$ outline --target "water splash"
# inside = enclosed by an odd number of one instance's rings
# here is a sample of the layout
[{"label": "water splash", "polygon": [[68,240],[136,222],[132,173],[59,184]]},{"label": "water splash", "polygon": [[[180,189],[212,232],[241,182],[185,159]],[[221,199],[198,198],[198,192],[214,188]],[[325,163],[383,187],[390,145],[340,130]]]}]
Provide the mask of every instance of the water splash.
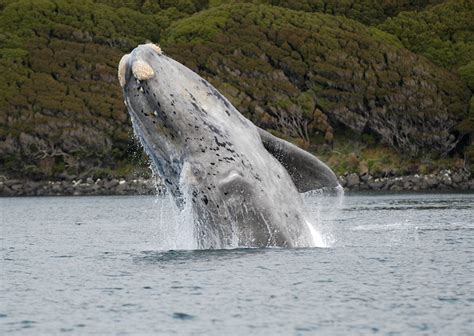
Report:
[{"label": "water splash", "polygon": [[181,210],[177,207],[169,192],[164,195],[159,195],[155,196],[155,204],[159,214],[157,217],[157,241],[159,250],[193,250],[198,249],[194,233],[194,222],[191,206],[186,206]]},{"label": "water splash", "polygon": [[[177,207],[169,192],[168,194],[156,196],[155,200],[157,215],[157,241],[159,250],[195,250],[203,248],[199,245],[196,233],[199,228],[195,220],[192,207],[190,202],[186,202],[182,210]],[[312,236],[312,247],[327,248],[333,247],[336,242],[335,231],[333,220],[337,216],[338,210],[342,207],[343,201],[343,192],[312,191],[302,195],[306,221],[309,230]],[[231,249],[238,247],[234,239],[229,239],[228,244],[220,245],[220,248]],[[216,237],[209,237],[209,239],[216,239]]]},{"label": "water splash", "polygon": [[340,185],[335,188],[325,188],[318,190],[310,191],[302,194],[304,209],[308,227],[312,235],[314,244],[315,247],[328,248],[332,247],[336,242],[334,223],[333,221],[337,216],[338,211],[342,208],[344,197],[344,190]]}]

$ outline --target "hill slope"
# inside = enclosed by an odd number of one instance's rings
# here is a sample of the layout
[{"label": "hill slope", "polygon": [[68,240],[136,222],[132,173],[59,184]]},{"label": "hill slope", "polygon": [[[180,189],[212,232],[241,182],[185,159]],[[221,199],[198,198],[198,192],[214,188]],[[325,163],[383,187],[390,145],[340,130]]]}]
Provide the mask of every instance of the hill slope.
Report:
[{"label": "hill slope", "polygon": [[328,140],[332,138],[333,128],[341,125],[359,133],[371,131],[395,147],[416,154],[428,151],[447,152],[455,146],[459,138],[453,131],[455,126],[467,116],[469,91],[463,81],[445,69],[437,67],[427,60],[391,43],[383,33],[344,18],[320,14],[309,14],[272,7],[244,4],[217,7],[173,24],[164,35],[163,45],[166,51],[201,74],[207,76],[246,115],[261,126],[274,129],[290,137],[300,137],[308,143],[312,133],[323,132]]},{"label": "hill slope", "polygon": [[211,0],[210,5],[214,4],[233,3],[247,3],[271,5],[289,9],[307,12],[316,12],[347,17],[368,25],[374,25],[383,22],[386,18],[394,16],[403,11],[412,11],[421,10],[436,4],[443,2],[443,0],[399,0],[395,1],[389,0],[217,0],[213,1]]},{"label": "hill slope", "polygon": [[[370,28],[344,17],[290,10],[282,7],[288,7],[317,12],[321,1],[294,2],[270,1],[281,7],[253,4],[231,4],[218,6],[218,1],[183,0],[167,5],[163,2],[124,0],[22,0],[18,1],[2,0],[0,8],[0,174],[40,179],[71,175],[126,175],[132,168],[137,145],[130,138],[131,128],[116,78],[116,68],[121,55],[141,42],[162,40],[166,52],[211,80],[240,110],[257,124],[312,150],[326,148],[339,143],[352,144],[354,137],[360,136],[379,148],[381,141],[406,152],[442,154],[455,146],[461,135],[456,125],[466,117],[470,91],[458,76],[403,48],[397,38],[374,27]],[[361,6],[365,1],[355,1],[344,7],[344,13],[369,13]],[[325,0],[323,8],[327,13],[336,2]],[[383,8],[384,16],[394,15],[403,7],[391,11]],[[422,7],[431,1],[409,2]],[[370,23],[380,22],[371,16]],[[305,3],[312,6],[300,8]]]},{"label": "hill slope", "polygon": [[0,136],[3,140],[0,144],[1,167],[7,172],[36,177],[56,176],[66,170],[71,174],[78,174],[82,172],[99,173],[101,168],[117,169],[124,166],[129,159],[130,128],[116,77],[116,68],[121,55],[146,39],[159,40],[161,27],[167,25],[167,17],[148,15],[125,8],[116,9],[87,1],[18,1],[7,6],[1,13],[0,24],[2,46],[0,62],[2,77],[0,81]]}]

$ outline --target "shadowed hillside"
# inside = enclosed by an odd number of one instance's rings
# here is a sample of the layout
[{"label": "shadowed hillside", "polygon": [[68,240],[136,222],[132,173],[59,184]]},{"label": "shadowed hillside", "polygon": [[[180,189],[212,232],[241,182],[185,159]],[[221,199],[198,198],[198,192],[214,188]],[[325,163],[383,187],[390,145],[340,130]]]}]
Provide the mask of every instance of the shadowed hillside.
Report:
[{"label": "shadowed hillside", "polygon": [[300,11],[311,12],[316,12],[347,17],[368,25],[372,25],[383,22],[386,18],[394,16],[403,11],[409,11],[422,10],[434,4],[442,3],[442,0],[345,0],[252,0],[214,0],[210,4],[237,3],[244,3],[263,4],[276,6]]},{"label": "shadowed hillside", "polygon": [[[116,77],[116,68],[120,57],[138,44],[146,41],[161,42],[166,53],[189,66],[211,81],[248,117],[257,124],[304,147],[325,156],[338,172],[356,170],[365,165],[375,171],[375,161],[403,172],[403,161],[417,162],[415,156],[429,159],[450,154],[432,167],[452,165],[453,161],[468,154],[468,134],[473,130],[468,120],[470,61],[464,50],[469,50],[473,30],[468,27],[461,35],[467,49],[449,46],[458,52],[451,63],[444,63],[429,53],[429,48],[416,49],[411,39],[400,34],[406,29],[402,19],[409,15],[410,19],[452,10],[452,5],[432,6],[440,1],[399,2],[395,7],[392,2],[358,1],[255,1],[248,3],[225,1],[121,1],[117,0],[79,1],[62,0],[12,1],[0,1],[0,174],[38,179],[63,177],[68,175],[123,176],[129,173],[141,156],[131,138],[131,129]],[[457,31],[453,21],[445,21],[444,25]],[[399,12],[419,9],[424,11],[409,13]],[[469,16],[468,11],[461,12],[460,17]],[[440,29],[437,35],[444,36],[445,30]],[[461,43],[455,33],[451,39]]]},{"label": "shadowed hillside", "polygon": [[387,143],[415,155],[425,151],[448,152],[456,145],[459,139],[452,131],[457,124],[467,116],[469,92],[465,84],[456,76],[424,59],[392,43],[380,32],[344,18],[318,14],[307,14],[300,12],[247,4],[219,7],[177,22],[165,34],[163,45],[170,54],[200,73],[208,76],[231,100],[239,109],[256,123],[294,138],[302,138],[308,145],[312,136],[320,131],[329,142],[333,137],[333,128],[341,125],[358,133],[369,132],[376,134]]},{"label": "shadowed hillside", "polygon": [[3,78],[0,82],[1,98],[0,106],[2,110],[0,134],[4,141],[0,145],[2,168],[7,171],[36,176],[54,176],[65,171],[72,175],[82,172],[99,173],[102,169],[122,169],[129,160],[130,129],[116,77],[116,68],[121,55],[146,39],[159,40],[161,27],[167,25],[167,17],[147,15],[125,8],[114,9],[108,6],[82,1],[21,1],[13,3],[2,11],[0,21],[2,45],[0,65]]},{"label": "shadowed hillside", "polygon": [[[401,13],[395,17],[388,19],[377,27],[397,36],[404,46],[412,51],[423,55],[438,65],[446,68],[459,75],[469,85],[471,93],[469,117],[464,120],[457,128],[465,133],[474,133],[474,99],[472,95],[474,88],[474,2],[470,0],[452,0],[423,11]],[[474,147],[472,143],[466,150],[474,158]]]}]

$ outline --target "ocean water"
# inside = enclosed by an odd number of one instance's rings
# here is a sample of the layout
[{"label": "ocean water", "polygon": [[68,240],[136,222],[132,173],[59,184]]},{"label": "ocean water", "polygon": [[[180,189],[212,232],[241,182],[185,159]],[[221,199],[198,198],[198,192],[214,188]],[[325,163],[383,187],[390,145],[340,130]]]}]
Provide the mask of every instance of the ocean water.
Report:
[{"label": "ocean water", "polygon": [[474,194],[412,194],[374,195],[336,197],[310,195],[305,197],[311,221],[324,238],[325,248],[287,249],[276,248],[203,251],[194,250],[187,217],[177,214],[166,197],[80,197],[0,198],[0,267],[0,335],[96,334],[101,335],[367,335],[474,335]]}]

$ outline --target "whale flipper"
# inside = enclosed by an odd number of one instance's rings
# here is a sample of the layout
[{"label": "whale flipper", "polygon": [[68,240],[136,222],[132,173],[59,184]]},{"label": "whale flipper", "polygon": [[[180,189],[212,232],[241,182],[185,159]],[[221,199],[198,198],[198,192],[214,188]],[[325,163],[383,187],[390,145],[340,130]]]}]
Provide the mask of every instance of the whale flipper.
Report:
[{"label": "whale flipper", "polygon": [[262,129],[258,128],[259,133],[263,144],[267,151],[273,155],[283,166],[287,170],[299,192],[301,193],[326,187],[333,188],[340,186],[336,176],[328,166],[311,154],[284,140],[274,136],[270,133]]}]

